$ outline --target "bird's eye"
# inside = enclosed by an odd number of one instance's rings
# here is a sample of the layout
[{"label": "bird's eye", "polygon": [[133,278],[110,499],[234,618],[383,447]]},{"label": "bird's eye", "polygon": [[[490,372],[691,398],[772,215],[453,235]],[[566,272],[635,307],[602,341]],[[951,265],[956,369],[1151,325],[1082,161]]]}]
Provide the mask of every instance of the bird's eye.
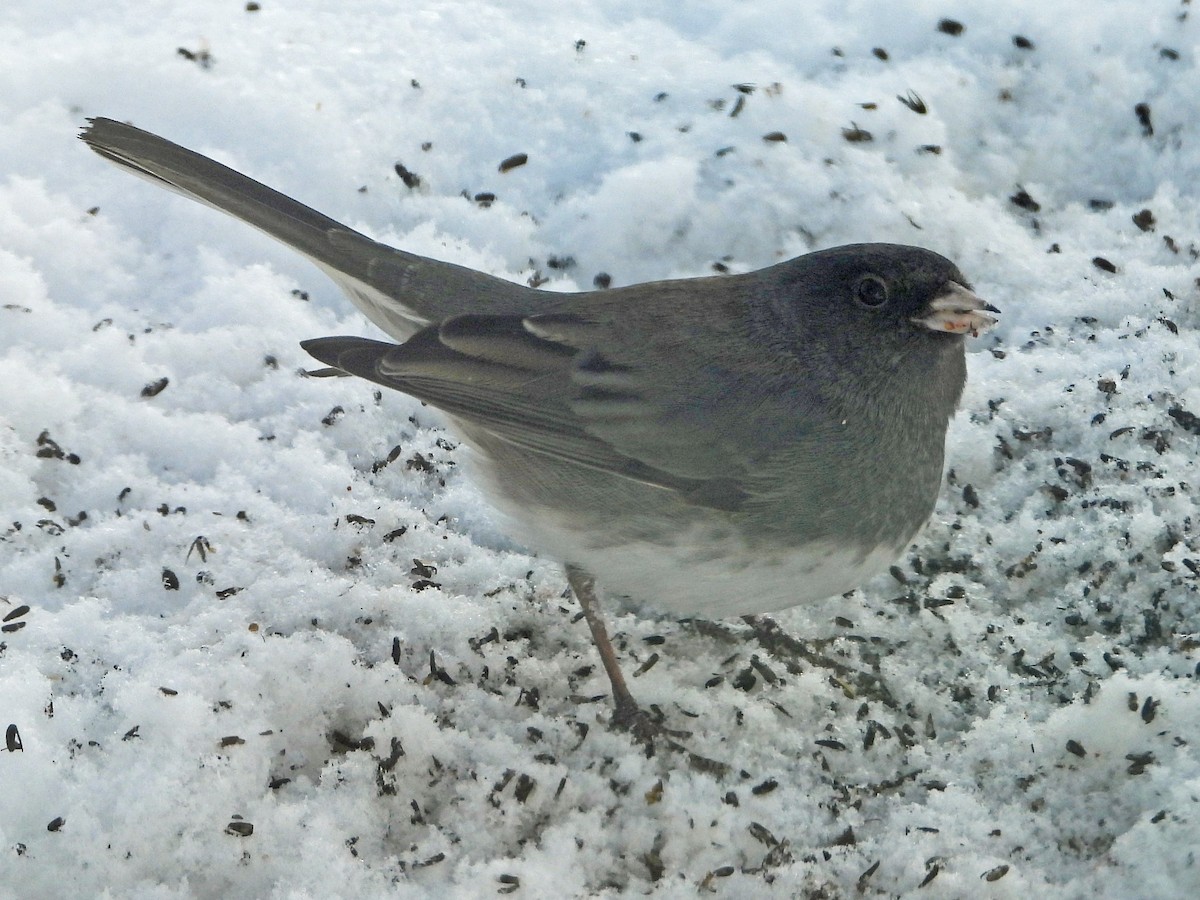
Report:
[{"label": "bird's eye", "polygon": [[857,301],[864,306],[873,308],[881,306],[886,303],[889,297],[888,287],[882,278],[875,275],[865,275],[858,280],[854,287],[854,296]]}]

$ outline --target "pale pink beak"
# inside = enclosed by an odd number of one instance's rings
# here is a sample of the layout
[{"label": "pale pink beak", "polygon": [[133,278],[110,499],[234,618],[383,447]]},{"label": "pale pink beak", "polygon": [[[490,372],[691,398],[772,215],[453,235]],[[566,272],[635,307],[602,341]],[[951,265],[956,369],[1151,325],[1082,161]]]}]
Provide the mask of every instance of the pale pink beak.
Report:
[{"label": "pale pink beak", "polygon": [[1000,313],[998,309],[980,298],[970,290],[955,282],[949,282],[943,292],[931,301],[922,315],[915,317],[910,321],[932,330],[955,334],[969,334],[975,338],[996,324],[998,320],[987,313]]}]

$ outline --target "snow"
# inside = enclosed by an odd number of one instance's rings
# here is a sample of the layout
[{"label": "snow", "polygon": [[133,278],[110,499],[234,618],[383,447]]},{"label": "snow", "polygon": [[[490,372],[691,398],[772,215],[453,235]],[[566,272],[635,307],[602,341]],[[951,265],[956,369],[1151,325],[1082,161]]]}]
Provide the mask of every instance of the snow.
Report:
[{"label": "snow", "polygon": [[[1195,114],[1198,15],[1188,0],[945,2],[434,2],[107,2],[7,0],[0,20],[0,619],[0,716],[13,748],[0,752],[0,897],[693,896],[1192,897],[1200,893],[1200,706],[1197,702],[1200,448],[1200,123]],[[949,436],[947,482],[933,521],[895,570],[848,596],[777,614],[778,633],[745,624],[613,616],[622,656],[636,695],[688,731],[687,750],[650,757],[607,724],[606,683],[559,567],[510,541],[464,469],[470,453],[427,407],[356,380],[304,378],[303,338],[374,332],[316,269],[257,233],[109,167],[73,137],[92,114],[126,119],[228,163],[371,235],[410,250],[556,290],[589,289],[599,272],[619,283],[757,268],[811,249],[864,240],[922,244],[953,258],[1004,316],[998,329],[971,345],[968,392]],[[520,152],[529,162],[501,174],[499,162]],[[406,188],[396,163],[421,179]]]}]

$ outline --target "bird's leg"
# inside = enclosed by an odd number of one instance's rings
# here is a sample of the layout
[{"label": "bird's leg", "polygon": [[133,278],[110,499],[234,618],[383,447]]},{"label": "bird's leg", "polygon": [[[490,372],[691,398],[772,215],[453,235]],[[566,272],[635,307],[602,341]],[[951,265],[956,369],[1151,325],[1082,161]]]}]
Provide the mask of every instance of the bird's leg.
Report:
[{"label": "bird's leg", "polygon": [[[644,745],[646,757],[652,756],[660,742],[673,750],[687,750],[677,740],[689,736],[689,732],[669,729],[663,725],[661,713],[656,718],[640,708],[629,690],[610,639],[596,592],[594,576],[578,566],[568,565],[566,571],[569,583],[580,604],[601,660],[612,687],[614,711],[611,721],[614,727],[627,732]],[[721,765],[688,752],[694,765]]]},{"label": "bird's leg", "polygon": [[568,581],[582,609],[603,666],[611,684],[615,709],[612,723],[621,728],[628,728],[644,715],[629,690],[607,631],[599,601],[595,591],[595,577],[577,566],[567,565],[566,570]]}]

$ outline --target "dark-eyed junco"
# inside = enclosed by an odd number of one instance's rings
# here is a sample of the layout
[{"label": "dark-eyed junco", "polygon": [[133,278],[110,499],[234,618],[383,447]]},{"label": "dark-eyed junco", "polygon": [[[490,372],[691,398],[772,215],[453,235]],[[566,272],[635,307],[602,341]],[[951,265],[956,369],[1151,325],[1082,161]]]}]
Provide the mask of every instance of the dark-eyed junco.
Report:
[{"label": "dark-eyed junco", "polygon": [[946,429],[966,382],[963,337],[991,327],[995,309],[976,296],[952,262],[924,248],[864,243],[819,251],[747,274],[658,282],[574,295],[540,291],[382,245],[223,165],[132,126],[99,117],[80,135],[95,152],[150,179],[248,222],[306,255],[337,282],[361,311],[399,344],[343,336],[305,341],[304,349],[328,365],[422,399],[447,413],[478,452],[489,497],[512,519],[516,536],[564,563],[612,682],[616,723],[644,735],[651,730],[624,683],[600,613],[594,582],[609,594],[672,613],[719,617],[774,610],[848,591],[884,569],[901,554],[932,512],[940,485]]}]

